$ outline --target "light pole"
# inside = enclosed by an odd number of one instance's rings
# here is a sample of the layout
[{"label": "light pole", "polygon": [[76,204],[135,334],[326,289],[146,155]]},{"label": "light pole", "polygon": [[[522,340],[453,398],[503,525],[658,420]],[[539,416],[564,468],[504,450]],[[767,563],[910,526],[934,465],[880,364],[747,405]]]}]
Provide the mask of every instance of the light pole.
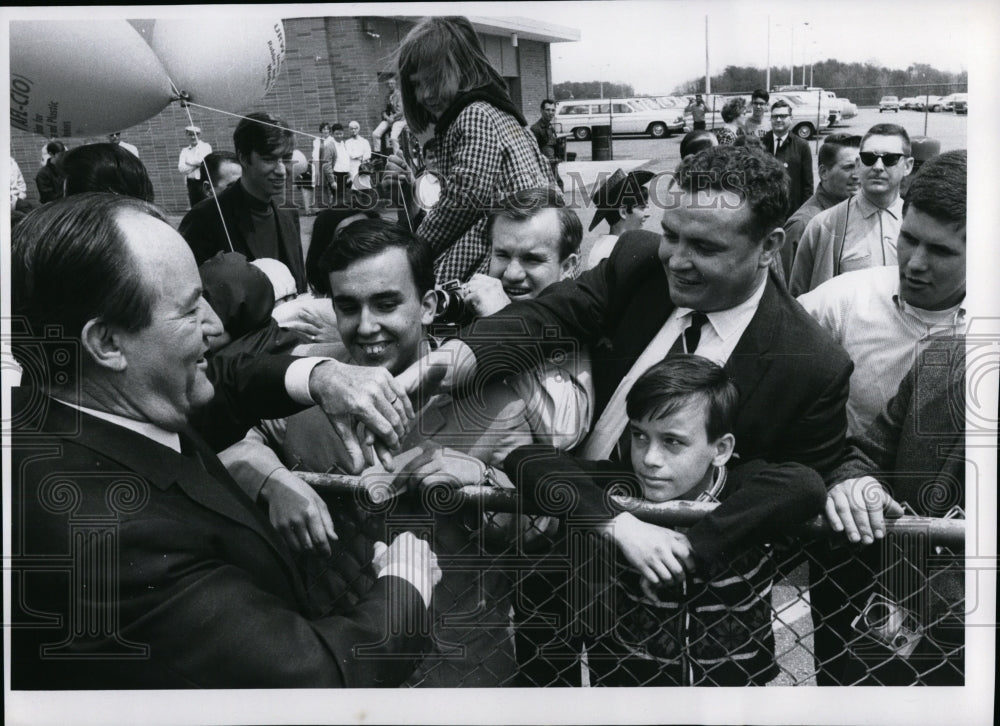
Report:
[{"label": "light pole", "polygon": [[[791,40],[790,45],[790,60],[789,81],[789,85],[794,85],[794,35],[796,27],[800,26],[808,27],[810,23],[806,22],[788,25],[776,24],[777,27],[785,27],[790,29]],[[803,84],[804,82],[804,75],[803,77]]]},{"label": "light pole", "polygon": [[770,55],[770,14],[767,17],[767,54],[766,73],[765,90],[769,92],[770,90],[770,72],[771,68]]}]

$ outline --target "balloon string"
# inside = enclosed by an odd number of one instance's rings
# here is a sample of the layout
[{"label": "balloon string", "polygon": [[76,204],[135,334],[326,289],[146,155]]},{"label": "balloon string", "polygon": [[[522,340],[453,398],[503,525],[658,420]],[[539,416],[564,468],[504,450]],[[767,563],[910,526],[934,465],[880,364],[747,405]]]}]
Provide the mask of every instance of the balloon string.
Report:
[{"label": "balloon string", "polygon": [[[235,252],[234,246],[219,202],[218,197],[214,190],[214,182],[203,157],[201,164],[205,177],[209,183],[211,188],[211,195],[217,209],[230,252]],[[182,107],[188,117],[191,126],[196,126],[192,115],[187,103],[183,103]],[[168,78],[176,94],[181,97],[180,92],[173,80]]]},{"label": "balloon string", "polygon": [[[189,107],[194,106],[201,109],[243,120],[250,120],[260,124],[308,137],[314,140],[321,139],[317,135],[307,132],[256,119],[250,119],[245,116],[186,100],[182,104],[192,125],[194,123]],[[403,208],[411,233],[415,233],[409,208],[404,193],[401,199]],[[231,251],[234,249],[223,219],[223,225]],[[171,79],[171,84],[179,101],[182,95]],[[382,154],[378,152],[372,151],[373,155],[389,159],[390,155]],[[222,213],[217,198],[213,193],[221,219]],[[206,176],[208,176],[207,166],[202,165],[205,169]]]}]

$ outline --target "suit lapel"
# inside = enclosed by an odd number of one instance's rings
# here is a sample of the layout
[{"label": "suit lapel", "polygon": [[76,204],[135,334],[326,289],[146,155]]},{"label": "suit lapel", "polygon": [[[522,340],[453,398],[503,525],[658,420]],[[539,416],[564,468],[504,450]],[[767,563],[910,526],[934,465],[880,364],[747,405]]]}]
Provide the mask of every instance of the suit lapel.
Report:
[{"label": "suit lapel", "polygon": [[180,434],[183,440],[195,449],[204,468],[200,467],[194,460],[186,456],[180,456],[188,476],[175,476],[174,481],[191,499],[214,511],[256,531],[272,548],[290,570],[296,571],[288,550],[261,510],[252,502],[233,480],[216,455],[193,429],[188,428]]},{"label": "suit lapel", "polygon": [[[232,480],[210,448],[190,429],[183,433],[195,446],[204,468],[194,460],[133,431],[78,411],[55,401],[50,401],[46,427],[52,432],[69,431],[74,433],[60,437],[70,440],[122,465],[165,492],[175,483],[192,501],[228,519],[253,530],[270,546],[289,572],[289,579],[294,585],[297,597],[304,598],[304,589],[288,550],[264,516]],[[79,425],[71,425],[78,415]]]},{"label": "suit lapel", "polygon": [[763,377],[773,362],[773,357],[768,354],[776,331],[780,329],[783,312],[780,302],[780,294],[769,272],[768,278],[763,296],[757,310],[733,351],[725,367],[739,389],[741,401],[740,409],[745,411],[747,403]]}]

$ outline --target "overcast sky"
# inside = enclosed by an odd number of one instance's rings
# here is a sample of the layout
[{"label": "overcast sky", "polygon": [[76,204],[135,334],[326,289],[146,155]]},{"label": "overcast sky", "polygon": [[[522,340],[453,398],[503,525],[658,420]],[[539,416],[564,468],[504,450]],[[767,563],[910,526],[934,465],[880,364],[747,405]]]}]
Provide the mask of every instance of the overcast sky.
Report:
[{"label": "overcast sky", "polygon": [[719,73],[728,65],[750,65],[766,68],[768,54],[768,15],[771,23],[771,64],[788,66],[793,48],[790,26],[794,26],[794,64],[799,67],[804,60],[833,58],[846,62],[874,62],[892,68],[905,68],[916,61],[954,72],[966,69],[970,24],[987,13],[996,13],[984,2],[933,2],[929,0],[839,0],[835,2],[747,2],[700,0],[625,0],[614,2],[503,3],[505,12],[580,29],[582,36],[579,42],[552,45],[553,81],[602,79],[632,83],[637,92],[669,91],[684,81],[705,75],[705,19],[707,15],[711,74]]},{"label": "overcast sky", "polygon": [[[792,29],[794,25],[794,64],[830,58],[846,62],[872,61],[892,68],[904,68],[916,61],[954,72],[967,69],[967,52],[974,27],[996,26],[1000,13],[989,0],[850,0],[795,2],[784,0],[604,0],[581,2],[506,2],[335,4],[241,6],[241,13],[275,13],[282,17],[328,15],[409,15],[459,13],[470,15],[519,16],[580,30],[580,41],[552,44],[553,81],[626,81],[641,93],[668,92],[681,83],[705,75],[705,19],[707,15],[711,74],[719,73],[728,65],[752,65],[765,69],[768,56],[768,19],[770,15],[771,65],[788,66],[792,53]],[[197,14],[232,14],[233,6],[218,8],[136,6],[128,8],[34,9],[25,11],[60,18],[114,14],[120,17],[149,17]]]}]

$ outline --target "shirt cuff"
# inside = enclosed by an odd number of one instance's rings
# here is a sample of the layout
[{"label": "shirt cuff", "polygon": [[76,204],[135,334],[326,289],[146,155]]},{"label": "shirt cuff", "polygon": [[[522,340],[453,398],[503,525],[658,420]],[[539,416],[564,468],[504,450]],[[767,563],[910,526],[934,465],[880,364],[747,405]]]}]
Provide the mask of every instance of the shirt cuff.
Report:
[{"label": "shirt cuff", "polygon": [[432,592],[433,592],[433,583],[430,578],[418,577],[414,577],[412,572],[407,572],[405,568],[398,563],[392,563],[381,569],[377,576],[377,579],[387,576],[395,576],[405,580],[415,587],[418,591],[426,607],[430,608]]},{"label": "shirt cuff", "polygon": [[303,357],[290,364],[285,372],[284,383],[286,391],[292,400],[299,404],[308,406],[316,403],[311,396],[309,388],[309,382],[312,371],[320,363],[334,359],[326,357]]}]

